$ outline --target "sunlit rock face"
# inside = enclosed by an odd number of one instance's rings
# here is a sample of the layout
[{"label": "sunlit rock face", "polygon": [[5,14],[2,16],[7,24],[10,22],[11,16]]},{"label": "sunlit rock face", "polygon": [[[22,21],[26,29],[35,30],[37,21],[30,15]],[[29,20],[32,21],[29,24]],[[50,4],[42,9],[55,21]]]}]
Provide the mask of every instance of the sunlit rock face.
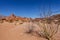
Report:
[{"label": "sunlit rock face", "polygon": [[51,21],[57,21],[58,20],[59,22],[60,18],[60,14],[51,16],[48,18],[37,18],[33,19],[33,18],[22,17],[16,16],[13,14],[9,15],[11,16],[2,16],[1,14],[0,19],[0,20],[9,21],[14,21],[12,22],[17,21],[19,21],[20,20],[24,22],[30,22],[28,21],[37,22],[42,21],[40,22],[45,21],[45,19],[47,19]]},{"label": "sunlit rock face", "polygon": [[10,20],[14,21],[18,21],[21,20],[25,22],[30,21],[30,18],[28,18],[16,16],[14,14],[10,14],[12,15],[6,17],[5,19],[9,21]]}]

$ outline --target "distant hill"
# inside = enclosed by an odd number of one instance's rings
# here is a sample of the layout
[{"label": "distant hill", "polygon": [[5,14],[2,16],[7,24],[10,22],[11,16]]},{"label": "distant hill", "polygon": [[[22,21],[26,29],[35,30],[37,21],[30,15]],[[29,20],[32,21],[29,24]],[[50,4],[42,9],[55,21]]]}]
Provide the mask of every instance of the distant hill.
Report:
[{"label": "distant hill", "polygon": [[48,18],[37,18],[33,19],[33,18],[22,17],[16,16],[13,14],[9,15],[11,16],[6,16],[0,15],[0,20],[11,21],[16,21],[20,20],[25,22],[30,21],[41,21],[39,20],[44,21],[46,19],[52,20],[56,20],[60,21],[60,14],[53,15]]},{"label": "distant hill", "polygon": [[1,15],[0,14],[0,19],[2,19],[6,17],[7,16]]},{"label": "distant hill", "polygon": [[49,18],[54,19],[60,19],[60,14],[55,14],[57,15],[53,15]]}]

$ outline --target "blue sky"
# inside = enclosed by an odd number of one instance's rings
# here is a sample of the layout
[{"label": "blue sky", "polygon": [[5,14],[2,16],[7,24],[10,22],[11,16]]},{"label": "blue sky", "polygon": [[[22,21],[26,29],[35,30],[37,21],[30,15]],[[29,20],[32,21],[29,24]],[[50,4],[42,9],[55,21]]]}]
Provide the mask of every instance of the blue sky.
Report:
[{"label": "blue sky", "polygon": [[51,8],[51,10],[53,13],[54,14],[60,13],[60,0],[0,0],[0,14],[8,16],[9,15],[12,13],[13,13],[17,16],[28,17],[33,17],[31,18],[39,17],[39,13],[42,13],[43,11],[43,9],[41,8],[45,7],[44,11],[45,9],[46,13],[48,10],[49,4]]}]

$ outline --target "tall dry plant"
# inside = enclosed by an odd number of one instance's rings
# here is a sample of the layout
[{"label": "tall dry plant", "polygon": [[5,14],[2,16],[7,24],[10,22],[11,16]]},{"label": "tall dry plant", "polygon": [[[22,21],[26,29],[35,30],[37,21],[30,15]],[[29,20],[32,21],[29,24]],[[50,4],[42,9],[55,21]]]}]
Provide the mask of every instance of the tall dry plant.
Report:
[{"label": "tall dry plant", "polygon": [[46,12],[43,8],[43,12],[42,15],[44,19],[44,21],[40,22],[40,21],[37,23],[40,28],[43,27],[41,28],[43,29],[36,33],[42,37],[46,38],[48,40],[53,40],[53,36],[58,32],[59,24],[54,22],[53,21],[55,20],[50,20],[49,18],[51,15],[52,14],[50,5],[49,5],[47,14]]},{"label": "tall dry plant", "polygon": [[[36,34],[35,36],[38,35],[40,37],[44,38],[48,40],[54,40],[53,36],[58,32],[59,24],[52,21],[46,19],[45,21],[41,22],[40,21],[36,23],[35,21],[35,23],[39,26],[40,30],[36,31],[35,32],[34,25],[33,24],[29,25],[31,24],[27,25],[29,26],[27,31],[25,32],[31,34],[33,33],[33,35]],[[34,23],[33,21],[32,23]]]},{"label": "tall dry plant", "polygon": [[48,8],[48,12],[47,13],[45,9],[44,11],[45,7],[44,5],[42,12],[44,13],[40,13],[43,15],[39,15],[43,18],[44,18],[44,21],[40,22],[42,21],[40,21],[37,23],[40,28],[41,28],[43,29],[38,32],[35,32],[42,37],[47,39],[48,40],[53,40],[53,36],[58,32],[59,24],[54,22],[53,21],[55,20],[51,20],[48,18],[52,15],[51,6],[49,4]]},{"label": "tall dry plant", "polygon": [[48,40],[53,40],[53,37],[58,31],[59,24],[55,24],[54,22],[48,23],[44,23],[38,22],[39,27],[43,29],[36,33],[42,37],[47,39]]}]

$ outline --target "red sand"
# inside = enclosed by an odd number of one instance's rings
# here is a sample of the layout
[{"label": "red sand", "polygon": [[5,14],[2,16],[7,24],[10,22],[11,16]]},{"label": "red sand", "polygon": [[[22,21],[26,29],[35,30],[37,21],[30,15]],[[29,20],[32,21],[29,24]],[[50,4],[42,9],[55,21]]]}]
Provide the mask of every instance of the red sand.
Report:
[{"label": "red sand", "polygon": [[[26,34],[25,31],[27,28],[23,27],[25,26],[19,25],[14,25],[14,23],[8,23],[4,22],[6,23],[0,23],[0,40],[45,40],[47,39],[43,38],[31,35],[32,34]],[[58,33],[53,37],[57,40],[60,40],[60,27],[58,31]]]}]

